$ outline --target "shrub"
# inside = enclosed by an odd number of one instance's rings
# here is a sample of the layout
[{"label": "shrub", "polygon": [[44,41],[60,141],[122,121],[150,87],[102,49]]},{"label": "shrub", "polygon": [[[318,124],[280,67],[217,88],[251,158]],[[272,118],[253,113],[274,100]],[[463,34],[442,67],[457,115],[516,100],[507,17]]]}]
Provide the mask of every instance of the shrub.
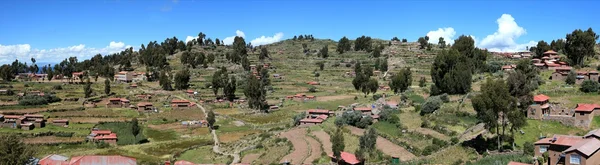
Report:
[{"label": "shrub", "polygon": [[383,96],[380,94],[373,94],[372,96],[373,100],[377,100]]},{"label": "shrub", "polygon": [[533,156],[534,154],[534,144],[530,142],[525,142],[523,145],[523,151],[524,155],[526,155]]},{"label": "shrub", "polygon": [[421,77],[419,81],[419,87],[425,87],[426,85],[426,78],[425,77]]},{"label": "shrub", "polygon": [[63,90],[62,85],[54,85],[53,88],[55,90],[62,90],[62,88]]},{"label": "shrub", "polygon": [[353,65],[349,63],[345,63],[347,64],[344,66],[349,67],[351,67]]},{"label": "shrub", "polygon": [[568,74],[565,80],[566,84],[572,85],[576,83],[576,74],[572,69]]},{"label": "shrub", "polygon": [[308,91],[312,93],[316,92],[317,91],[316,87],[312,86],[310,87],[309,87]]},{"label": "shrub", "polygon": [[448,103],[450,101],[449,98],[448,94],[447,93],[443,93],[445,94],[439,95],[439,96],[441,100],[445,103]]},{"label": "shrub", "polygon": [[457,137],[453,137],[450,139],[451,143],[452,144],[456,144],[460,141],[459,140]]},{"label": "shrub", "polygon": [[593,92],[598,92],[598,82],[590,80],[587,80],[583,81],[583,82],[581,86],[581,91],[586,93]]},{"label": "shrub", "polygon": [[421,115],[422,115],[434,112],[435,111],[438,109],[439,109],[443,102],[440,98],[441,97],[437,97],[433,96],[435,97],[429,97],[426,101],[421,108]]}]

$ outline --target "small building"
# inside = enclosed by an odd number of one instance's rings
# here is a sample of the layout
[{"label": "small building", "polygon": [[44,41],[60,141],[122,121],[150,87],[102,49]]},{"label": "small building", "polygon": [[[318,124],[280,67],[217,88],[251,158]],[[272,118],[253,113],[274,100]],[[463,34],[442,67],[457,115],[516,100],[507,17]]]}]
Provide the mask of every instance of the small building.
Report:
[{"label": "small building", "polygon": [[9,94],[9,90],[5,89],[0,89],[0,95],[8,95]]},{"label": "small building", "polygon": [[331,155],[328,156],[330,157],[332,162],[338,162],[339,165],[362,165],[365,163],[361,161],[355,156],[356,155],[346,152],[341,151],[340,156],[341,160],[338,161],[335,156]]},{"label": "small building", "polygon": [[576,108],[575,109],[575,116],[576,122],[580,125],[589,125],[594,115],[593,114],[595,110],[600,109],[600,105],[594,104],[577,104]]},{"label": "small building", "polygon": [[388,106],[393,109],[399,108],[398,107],[398,102],[394,101],[387,101],[386,104]]},{"label": "small building", "polygon": [[114,79],[117,82],[124,82],[128,83],[133,81],[133,76],[132,72],[122,71],[115,74]]},{"label": "small building", "polygon": [[191,101],[185,100],[179,100],[175,99],[171,101],[171,107],[174,109],[188,109],[195,105],[196,104],[189,102]]},{"label": "small building", "polygon": [[315,81],[310,81],[308,82],[307,83],[307,84],[312,85],[320,85],[320,83]]},{"label": "small building", "polygon": [[99,164],[106,165],[137,165],[137,162],[135,158],[128,157],[117,155],[85,155],[87,156],[82,156],[72,157],[68,165],[95,165]]},{"label": "small building", "polygon": [[368,107],[355,107],[354,109],[355,111],[359,111],[364,114],[369,115],[373,114],[372,113],[372,108]]},{"label": "small building", "polygon": [[149,94],[139,94],[141,95],[137,95],[135,96],[139,99],[146,100],[152,99],[152,96]]},{"label": "small building", "polygon": [[324,109],[310,109],[308,110],[307,111],[307,115],[325,115],[330,116],[334,114],[333,111],[331,111]]},{"label": "small building", "polygon": [[141,102],[137,104],[137,108],[138,112],[153,112],[154,110],[153,104],[149,102]]},{"label": "small building", "polygon": [[511,65],[505,65],[500,68],[504,71],[507,71],[514,70],[513,66]]},{"label": "small building", "polygon": [[112,145],[116,145],[117,143],[118,138],[116,133],[113,133],[109,130],[100,130],[94,129],[88,137],[88,139],[90,139],[94,141],[95,142],[104,142]]},{"label": "small building", "polygon": [[549,160],[548,159],[549,164],[578,165],[583,165],[600,164],[600,154],[597,154],[600,147],[600,140],[598,140],[598,134],[599,130],[597,129],[591,131],[587,134],[583,136],[555,135],[550,138],[544,138],[534,143],[535,147],[534,152],[535,157],[541,157],[544,153],[548,152]]},{"label": "small building", "polygon": [[80,76],[83,76],[84,72],[72,72],[72,79],[75,80],[79,80],[80,82]]},{"label": "small building", "polygon": [[550,97],[547,96],[542,94],[540,94],[533,97],[534,104],[530,105],[528,109],[527,116],[528,118],[537,119],[541,119],[544,117],[542,116],[546,116],[550,115],[551,111],[550,110],[550,106],[549,101]]},{"label": "small building", "polygon": [[60,126],[65,127],[63,126],[68,126],[69,124],[69,120],[67,119],[54,119],[52,122],[53,125]]},{"label": "small building", "polygon": [[566,66],[564,67],[556,67],[554,73],[553,71],[551,79],[557,81],[564,81],[569,73],[572,69],[571,67]]},{"label": "small building", "polygon": [[133,88],[137,88],[139,86],[135,83],[133,83],[128,87]]},{"label": "small building", "polygon": [[300,120],[300,125],[313,125],[320,124],[324,121],[321,119],[317,119],[305,118]]},{"label": "small building", "polygon": [[106,107],[109,108],[120,108],[129,107],[130,103],[130,101],[128,99],[124,98],[109,98],[107,104],[106,102]]},{"label": "small building", "polygon": [[32,123],[22,123],[24,124],[20,124],[22,130],[30,130],[34,129],[35,125]]}]

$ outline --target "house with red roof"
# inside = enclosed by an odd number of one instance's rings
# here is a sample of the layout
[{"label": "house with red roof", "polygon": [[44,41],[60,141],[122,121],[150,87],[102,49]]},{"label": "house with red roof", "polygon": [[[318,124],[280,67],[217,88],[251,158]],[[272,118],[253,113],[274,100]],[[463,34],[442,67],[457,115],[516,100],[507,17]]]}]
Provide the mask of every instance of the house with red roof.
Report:
[{"label": "house with red roof", "polygon": [[307,82],[307,84],[312,85],[320,85],[320,83],[315,81],[309,81],[311,82]]},{"label": "house with red roof", "polygon": [[129,107],[130,103],[130,101],[128,99],[124,98],[109,98],[107,104],[106,102],[106,107],[109,108],[124,108]]},{"label": "house with red roof", "polygon": [[341,152],[340,155],[340,160],[338,161],[336,157],[332,155],[329,155],[329,158],[330,156],[332,162],[338,162],[339,165],[363,165],[364,163],[364,162],[359,160],[354,154],[346,152]]},{"label": "house with red roof", "polygon": [[324,109],[310,109],[308,110],[307,111],[307,115],[312,116],[324,115],[329,116],[335,114],[333,113],[335,112]]},{"label": "house with red roof", "polygon": [[549,159],[547,163],[552,164],[575,165],[583,165],[600,164],[600,154],[597,153],[600,149],[600,140],[598,139],[600,136],[600,129],[596,129],[589,132],[583,136],[555,135],[550,138],[545,138],[541,139],[534,143],[535,147],[534,152],[535,157],[540,157],[546,152],[548,152]]},{"label": "house with red roof", "polygon": [[[576,123],[588,123],[585,125],[589,125],[589,123],[592,119],[594,115],[594,111],[596,111],[600,110],[600,105],[596,104],[577,104],[577,105],[574,110],[575,112],[574,116],[576,121]],[[596,113],[600,113],[600,112],[596,112]]]},{"label": "house with red roof", "polygon": [[137,104],[137,108],[138,112],[153,112],[154,110],[153,104],[149,102],[141,102]]},{"label": "house with red roof", "polygon": [[147,100],[151,99],[153,97],[149,94],[139,94],[141,95],[136,95],[136,96],[138,99]]},{"label": "house with red roof", "polygon": [[60,155],[55,154],[51,154],[49,155],[48,155],[38,161],[37,165],[67,165],[69,164],[68,157]]},{"label": "house with red roof", "polygon": [[172,109],[188,109],[196,105],[194,104],[196,103],[191,102],[187,100],[181,100],[175,99],[171,101],[171,105]]},{"label": "house with red roof", "polygon": [[527,116],[528,118],[537,119],[541,119],[544,117],[542,116],[547,116],[551,114],[549,99],[551,98],[543,94],[541,94],[533,96],[534,104],[530,105],[528,109]]},{"label": "house with red roof", "polygon": [[359,111],[364,114],[368,114],[368,115],[372,114],[372,108],[368,107],[356,107],[352,110],[357,111]]},{"label": "house with red roof", "polygon": [[45,120],[43,115],[31,114],[26,114],[22,116],[16,115],[4,115],[0,114],[0,127],[11,128],[16,129],[20,127],[24,130],[31,130],[35,128],[41,128],[45,127],[45,124],[46,120]]},{"label": "house with red roof", "polygon": [[54,119],[52,122],[53,125],[64,127],[64,126],[68,126],[69,124],[69,120],[67,119]]},{"label": "house with red roof", "polygon": [[109,130],[99,130],[94,128],[88,136],[87,139],[96,142],[104,142],[112,145],[116,145],[117,143],[118,138],[116,133],[114,133]]},{"label": "house with red roof", "polygon": [[559,66],[554,68],[554,73],[553,71],[551,79],[557,81],[564,81],[569,73],[572,69],[572,67],[566,66]]}]

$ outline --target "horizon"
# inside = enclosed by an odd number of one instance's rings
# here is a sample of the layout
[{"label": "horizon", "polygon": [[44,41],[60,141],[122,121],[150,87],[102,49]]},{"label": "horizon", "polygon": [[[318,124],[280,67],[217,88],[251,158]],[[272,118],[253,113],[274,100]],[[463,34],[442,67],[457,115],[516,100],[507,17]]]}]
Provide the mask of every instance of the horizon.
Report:
[{"label": "horizon", "polygon": [[[0,64],[10,63],[16,59],[27,62],[32,57],[41,63],[55,63],[74,55],[80,60],[88,59],[95,54],[106,55],[119,52],[131,46],[137,51],[141,45],[153,41],[161,42],[166,38],[175,36],[180,40],[188,41],[196,37],[202,31],[208,38],[224,40],[225,44],[230,44],[235,36],[241,36],[255,46],[268,44],[289,39],[296,35],[311,34],[318,39],[331,39],[336,41],[345,36],[352,40],[363,35],[385,40],[395,37],[413,42],[419,37],[429,35],[431,43],[437,43],[438,38],[443,37],[449,44],[461,35],[473,36],[478,47],[498,52],[509,52],[522,51],[542,40],[549,42],[553,40],[565,38],[566,34],[578,29],[599,29],[600,25],[593,17],[600,12],[594,9],[600,2],[590,1],[582,1],[590,4],[574,9],[568,8],[560,10],[555,6],[568,6],[570,1],[554,1],[541,3],[533,1],[439,2],[434,3],[411,1],[402,2],[388,1],[350,1],[343,3],[332,1],[251,1],[219,1],[169,0],[145,2],[135,1],[106,0],[89,2],[43,1],[29,2],[13,1],[0,2],[4,8],[1,12],[3,25],[0,30]],[[550,10],[535,10],[532,6],[538,8]]]}]

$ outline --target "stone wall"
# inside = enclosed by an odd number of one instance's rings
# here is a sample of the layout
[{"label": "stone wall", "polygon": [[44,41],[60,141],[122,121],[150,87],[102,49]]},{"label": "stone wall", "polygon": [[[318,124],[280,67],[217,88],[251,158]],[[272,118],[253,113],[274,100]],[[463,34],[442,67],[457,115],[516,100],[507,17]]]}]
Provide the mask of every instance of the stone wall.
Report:
[{"label": "stone wall", "polygon": [[579,127],[583,127],[587,128],[590,126],[591,120],[576,120],[576,118],[572,116],[560,115],[552,115],[550,116],[544,116],[542,120],[556,121],[559,122],[564,125]]}]

